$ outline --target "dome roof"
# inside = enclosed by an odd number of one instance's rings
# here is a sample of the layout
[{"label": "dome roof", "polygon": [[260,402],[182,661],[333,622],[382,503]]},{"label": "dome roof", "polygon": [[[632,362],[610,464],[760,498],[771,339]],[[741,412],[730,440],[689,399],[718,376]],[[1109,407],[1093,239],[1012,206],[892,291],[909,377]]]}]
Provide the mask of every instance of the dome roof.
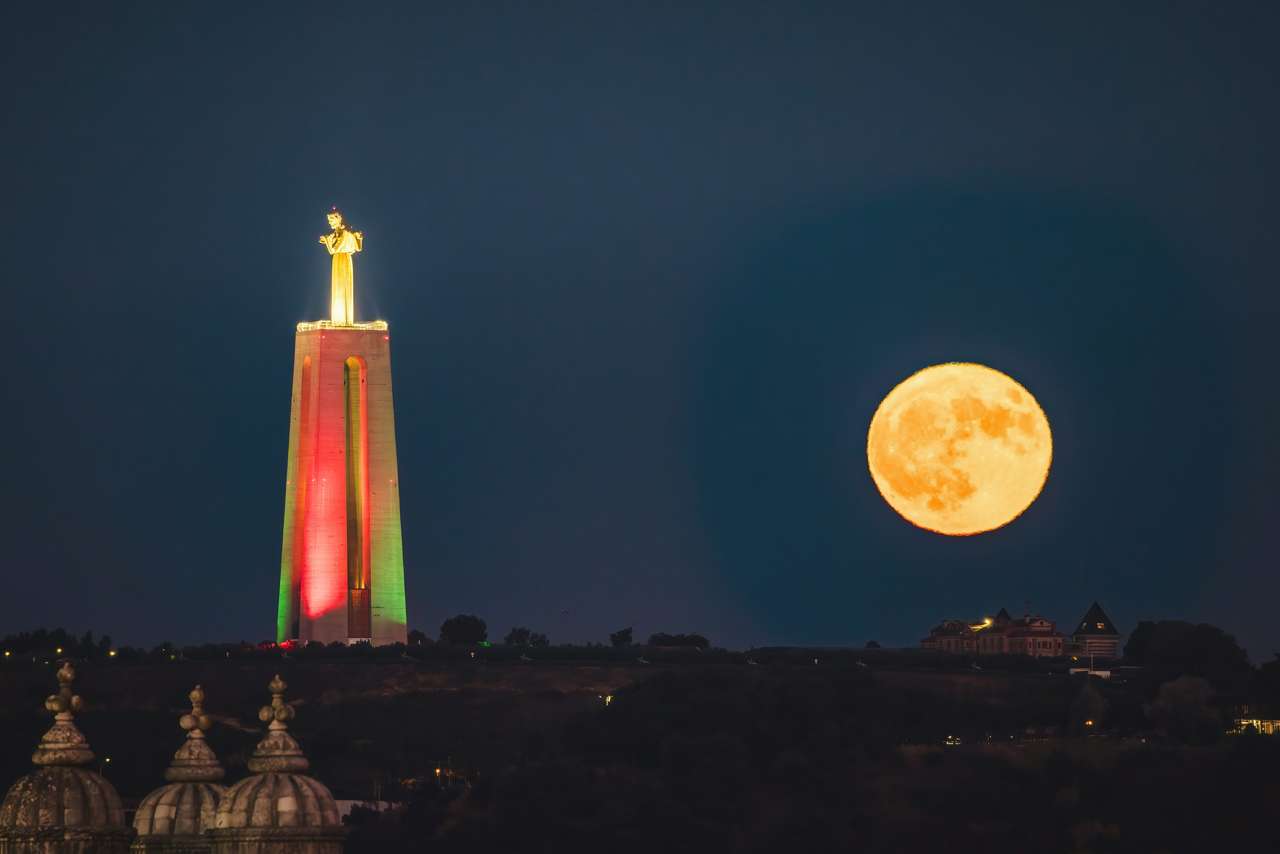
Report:
[{"label": "dome roof", "polygon": [[326,786],[313,778],[301,774],[268,772],[251,776],[227,789],[218,807],[215,826],[219,829],[242,828],[302,828],[341,827],[341,820],[334,798]]},{"label": "dome roof", "polygon": [[149,793],[141,802],[134,816],[134,828],[140,838],[199,835],[213,827],[219,802],[226,788],[213,782],[222,779],[225,772],[205,739],[203,730],[211,725],[210,718],[203,713],[204,692],[198,684],[188,695],[192,706],[190,713],[182,715],[178,725],[187,732],[186,740],[177,751],[165,775],[170,784]]},{"label": "dome roof", "polygon": [[264,831],[338,845],[345,834],[334,798],[324,784],[304,774],[309,764],[296,740],[287,731],[287,722],[294,717],[294,709],[283,701],[286,685],[277,674],[270,684],[272,702],[259,711],[259,719],[269,723],[268,733],[258,745],[248,763],[249,769],[255,773],[227,789],[219,803],[214,828],[215,838],[233,837],[248,838]]},{"label": "dome roof", "polygon": [[74,850],[90,850],[104,854],[127,850],[132,831],[125,825],[122,806],[114,787],[100,775],[80,766],[92,762],[93,754],[86,740],[74,723],[74,712],[82,708],[82,700],[70,689],[75,673],[70,663],[64,662],[58,672],[59,692],[46,699],[45,706],[54,716],[54,724],[44,735],[32,758],[37,769],[11,786],[0,806],[0,850],[13,850],[5,843],[11,843],[26,851],[28,845],[38,845],[41,851],[63,843],[75,845]]},{"label": "dome roof", "polygon": [[134,818],[134,828],[139,836],[198,835],[213,827],[219,803],[226,789],[221,785],[199,782],[180,782],[166,785],[148,794],[139,805]]},{"label": "dome roof", "polygon": [[39,769],[20,779],[11,786],[0,807],[0,831],[10,829],[31,830],[44,828],[117,829],[124,828],[124,813],[118,795],[110,783],[97,773],[78,767],[54,766]]}]

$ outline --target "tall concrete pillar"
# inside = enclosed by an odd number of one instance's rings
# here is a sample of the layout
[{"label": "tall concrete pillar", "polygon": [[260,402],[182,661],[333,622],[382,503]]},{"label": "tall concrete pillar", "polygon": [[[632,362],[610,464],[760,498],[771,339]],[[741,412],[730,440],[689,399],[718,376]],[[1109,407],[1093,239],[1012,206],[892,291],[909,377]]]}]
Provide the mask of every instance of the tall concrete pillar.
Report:
[{"label": "tall concrete pillar", "polygon": [[384,321],[344,324],[324,321],[298,324],[295,348],[278,615],[277,640],[395,643],[407,641],[402,542],[388,328]]}]

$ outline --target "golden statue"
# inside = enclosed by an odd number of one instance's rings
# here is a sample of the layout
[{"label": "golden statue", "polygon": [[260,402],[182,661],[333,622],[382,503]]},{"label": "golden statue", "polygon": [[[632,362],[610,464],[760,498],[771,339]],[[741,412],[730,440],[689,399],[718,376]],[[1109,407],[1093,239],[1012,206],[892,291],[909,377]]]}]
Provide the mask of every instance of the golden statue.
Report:
[{"label": "golden statue", "polygon": [[331,293],[331,320],[334,324],[351,325],[355,324],[354,301],[354,284],[352,255],[362,251],[363,232],[348,230],[340,212],[334,206],[327,216],[328,223],[332,230],[329,234],[320,236],[319,242],[327,248],[332,258]]}]

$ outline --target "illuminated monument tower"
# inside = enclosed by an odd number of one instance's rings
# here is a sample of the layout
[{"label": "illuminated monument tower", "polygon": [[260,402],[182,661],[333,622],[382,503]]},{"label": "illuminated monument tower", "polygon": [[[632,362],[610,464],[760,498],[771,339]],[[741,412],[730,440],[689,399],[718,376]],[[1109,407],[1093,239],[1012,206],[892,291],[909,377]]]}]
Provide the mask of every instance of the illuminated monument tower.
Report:
[{"label": "illuminated monument tower", "polygon": [[363,233],[349,230],[336,208],[327,216],[332,232],[319,238],[332,257],[331,319],[297,324],[295,348],[278,613],[277,640],[391,643],[406,641],[403,559],[388,331],[385,321],[355,322],[352,256],[362,250]]}]

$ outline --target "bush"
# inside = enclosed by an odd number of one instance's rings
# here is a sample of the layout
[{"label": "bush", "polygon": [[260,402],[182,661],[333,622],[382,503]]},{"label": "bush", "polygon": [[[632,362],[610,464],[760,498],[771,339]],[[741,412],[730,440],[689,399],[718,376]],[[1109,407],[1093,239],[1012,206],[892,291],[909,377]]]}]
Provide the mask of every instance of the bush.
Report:
[{"label": "bush", "polygon": [[1183,676],[1160,686],[1156,700],[1145,708],[1150,721],[1172,738],[1189,743],[1205,743],[1215,740],[1221,733],[1221,719],[1211,704],[1214,689],[1206,679],[1192,676]]},{"label": "bush", "polygon": [[446,620],[441,626],[439,635],[441,642],[453,645],[473,645],[481,643],[487,639],[487,626],[484,620],[474,615],[461,614]]}]

